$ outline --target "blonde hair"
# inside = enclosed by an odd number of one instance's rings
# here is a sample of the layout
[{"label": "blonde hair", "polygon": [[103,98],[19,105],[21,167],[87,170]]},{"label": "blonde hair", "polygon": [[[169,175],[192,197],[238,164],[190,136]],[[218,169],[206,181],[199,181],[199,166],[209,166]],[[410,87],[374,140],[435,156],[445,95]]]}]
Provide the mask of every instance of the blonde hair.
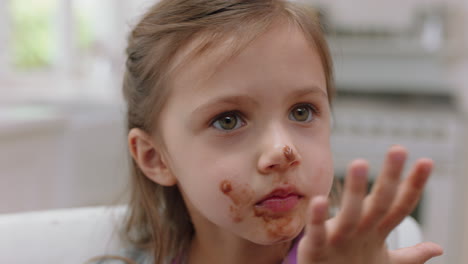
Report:
[{"label": "blonde hair", "polygon": [[[334,93],[332,67],[329,52],[317,15],[311,8],[282,0],[163,0],[150,8],[131,32],[128,39],[126,70],[124,77],[123,90],[128,109],[127,116],[128,129],[139,128],[158,137],[158,117],[170,93],[169,81],[171,77],[184,63],[204,55],[211,47],[222,44],[228,37],[235,40],[224,60],[225,61],[237,54],[258,36],[266,32],[274,22],[283,19],[300,28],[313,47],[319,52],[325,75],[330,104]],[[124,233],[126,241],[139,248],[150,251],[155,263],[163,263],[176,257],[188,246],[194,231],[188,213],[177,186],[165,187],[157,184],[147,178],[132,159],[131,193]],[[198,40],[195,47],[183,59],[181,65],[174,65],[176,55],[194,40]]]}]

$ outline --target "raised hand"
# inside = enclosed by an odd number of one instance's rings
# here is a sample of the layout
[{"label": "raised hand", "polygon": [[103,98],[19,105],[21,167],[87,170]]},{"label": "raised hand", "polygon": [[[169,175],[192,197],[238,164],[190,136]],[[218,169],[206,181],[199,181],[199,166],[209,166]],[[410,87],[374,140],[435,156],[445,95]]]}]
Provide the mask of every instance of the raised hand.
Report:
[{"label": "raised hand", "polygon": [[386,248],[385,241],[390,232],[414,209],[421,196],[425,184],[432,170],[433,164],[430,159],[421,159],[416,162],[406,179],[401,181],[401,175],[408,152],[402,146],[394,146],[388,152],[381,172],[370,194],[366,196],[368,165],[365,160],[357,160],[351,163],[348,169],[340,212],[333,219],[328,219],[328,202],[326,197],[316,197],[311,200],[309,208],[309,217],[304,236],[300,242],[298,252],[298,264],[417,264],[424,263],[434,257],[442,254],[442,249],[439,245],[429,242],[421,243],[412,247],[391,251]]}]

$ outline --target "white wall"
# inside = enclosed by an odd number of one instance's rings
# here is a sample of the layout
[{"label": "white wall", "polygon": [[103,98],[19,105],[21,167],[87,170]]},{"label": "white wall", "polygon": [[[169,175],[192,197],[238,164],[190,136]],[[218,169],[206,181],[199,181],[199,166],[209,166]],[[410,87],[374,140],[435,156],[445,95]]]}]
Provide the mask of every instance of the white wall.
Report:
[{"label": "white wall", "polygon": [[[63,154],[61,150],[64,142],[63,132],[65,121],[58,115],[39,116],[31,119],[17,118],[19,113],[11,109],[2,108],[0,120],[0,195],[0,213],[55,207],[57,198],[58,180],[63,173]],[[5,115],[7,110],[16,117]]]},{"label": "white wall", "polygon": [[128,169],[127,165],[125,127],[123,120],[124,112],[120,106],[113,105],[107,106],[78,103],[49,106],[42,105],[34,106],[7,106],[0,108],[0,213],[108,204],[120,201],[125,198],[123,191],[128,181]]}]

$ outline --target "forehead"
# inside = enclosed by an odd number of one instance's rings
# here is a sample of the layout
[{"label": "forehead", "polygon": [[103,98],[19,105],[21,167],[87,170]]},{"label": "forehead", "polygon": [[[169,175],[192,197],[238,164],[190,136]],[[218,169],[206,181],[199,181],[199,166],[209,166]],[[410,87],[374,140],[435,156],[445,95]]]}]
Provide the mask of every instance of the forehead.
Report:
[{"label": "forehead", "polygon": [[[326,94],[326,80],[320,57],[314,43],[307,39],[299,27],[284,21],[277,21],[267,31],[252,39],[234,35],[228,35],[216,41],[210,41],[210,36],[200,36],[194,39],[180,51],[174,59],[172,67],[171,89],[188,91],[192,90],[201,92],[213,86],[207,84],[228,79],[237,78],[236,82],[242,83],[243,79],[251,81],[255,80],[260,81],[265,78],[278,78],[287,77],[288,81],[295,79],[299,82],[313,80],[315,86],[322,88]],[[272,71],[279,74],[278,76],[271,76]],[[265,75],[261,75],[263,67]],[[250,71],[254,68],[255,72]]]}]

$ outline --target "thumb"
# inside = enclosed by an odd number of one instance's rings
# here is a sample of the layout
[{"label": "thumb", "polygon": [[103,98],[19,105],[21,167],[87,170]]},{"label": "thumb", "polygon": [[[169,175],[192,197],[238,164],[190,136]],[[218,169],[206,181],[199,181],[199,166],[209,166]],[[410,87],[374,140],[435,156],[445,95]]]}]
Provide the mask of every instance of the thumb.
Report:
[{"label": "thumb", "polygon": [[405,264],[420,264],[424,263],[432,258],[439,256],[443,254],[443,249],[437,244],[430,242],[424,242],[411,247],[403,248],[391,251],[390,256],[392,263]]}]

